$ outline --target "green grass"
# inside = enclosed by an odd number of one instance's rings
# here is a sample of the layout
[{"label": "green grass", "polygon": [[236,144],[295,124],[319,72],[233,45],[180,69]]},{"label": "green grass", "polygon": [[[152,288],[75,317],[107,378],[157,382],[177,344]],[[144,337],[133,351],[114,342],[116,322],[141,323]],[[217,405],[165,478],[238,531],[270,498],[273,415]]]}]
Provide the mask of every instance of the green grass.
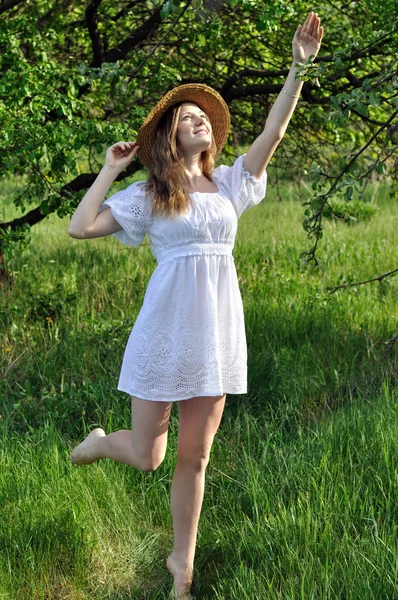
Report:
[{"label": "green grass", "polygon": [[[397,278],[329,293],[326,286],[368,279],[398,266],[396,235],[398,207],[381,185],[373,201],[381,209],[367,221],[348,227],[344,223],[326,222],[317,269],[303,265],[298,254],[310,245],[301,227],[302,210],[296,188],[282,188],[283,202],[276,202],[271,185],[266,200],[241,218],[234,253],[244,305],[249,356],[249,394],[228,397],[223,420],[212,449],[197,547],[194,592],[197,599],[332,600],[396,599],[398,586],[397,535],[397,349],[383,359],[387,340],[398,332]],[[174,468],[178,421],[174,406],[170,426],[169,446],[165,461],[155,473],[142,473],[108,460],[77,469],[68,463],[69,450],[94,426],[103,426],[107,432],[130,427],[130,398],[116,388],[123,352],[155,263],[146,241],[139,249],[125,247],[112,237],[84,241],[71,239],[66,232],[68,221],[52,215],[32,230],[32,246],[9,262],[13,286],[1,295],[0,469],[0,598],[7,600],[114,600],[167,598],[171,578],[163,565],[172,545],[169,491]]]}]

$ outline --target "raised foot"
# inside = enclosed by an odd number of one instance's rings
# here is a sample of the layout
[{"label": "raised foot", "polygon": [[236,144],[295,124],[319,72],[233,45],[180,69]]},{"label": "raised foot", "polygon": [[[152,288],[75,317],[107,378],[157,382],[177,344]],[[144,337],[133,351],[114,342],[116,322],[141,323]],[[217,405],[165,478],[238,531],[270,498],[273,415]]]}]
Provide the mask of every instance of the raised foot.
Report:
[{"label": "raised foot", "polygon": [[87,465],[92,463],[96,461],[99,457],[96,449],[98,438],[106,436],[105,431],[100,428],[96,428],[90,432],[86,438],[72,451],[69,457],[72,463],[76,465]]},{"label": "raised foot", "polygon": [[170,598],[173,600],[189,600],[193,598],[190,593],[193,575],[193,568],[179,565],[177,560],[171,555],[167,559],[166,564],[169,571],[172,575],[174,579],[174,583]]}]

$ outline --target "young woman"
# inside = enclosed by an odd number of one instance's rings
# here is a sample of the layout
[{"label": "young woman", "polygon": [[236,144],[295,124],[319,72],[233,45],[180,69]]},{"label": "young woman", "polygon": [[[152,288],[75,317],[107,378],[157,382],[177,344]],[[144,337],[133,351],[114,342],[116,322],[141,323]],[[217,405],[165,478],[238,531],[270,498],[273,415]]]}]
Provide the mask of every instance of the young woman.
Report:
[{"label": "young woman", "polygon": [[[109,458],[145,471],[156,470],[165,456],[170,413],[173,401],[178,403],[179,416],[178,457],[171,488],[171,507],[175,545],[166,564],[174,579],[173,598],[188,599],[192,581],[196,540],[204,490],[205,473],[213,440],[221,420],[227,394],[247,394],[247,353],[242,302],[232,252],[239,218],[243,212],[261,202],[266,192],[266,167],[284,134],[297,102],[302,82],[296,81],[294,64],[318,53],[323,33],[317,13],[310,13],[303,27],[298,26],[293,41],[293,63],[284,86],[269,114],[263,131],[245,155],[239,156],[231,167],[222,165],[214,169],[214,159],[221,151],[228,137],[230,122],[229,109],[217,91],[203,84],[186,84],[171,90],[159,101],[139,130],[136,142],[117,142],[107,150],[105,164],[96,180],[78,206],[70,222],[68,232],[73,238],[86,239],[112,234],[125,244],[138,247],[147,232],[157,264],[149,282],[141,309],[125,349],[118,388],[131,396],[132,430],[122,430],[106,435],[103,429],[97,427],[71,452],[70,459],[76,465],[86,465],[102,458]],[[149,170],[148,181],[134,183],[102,202],[114,180],[130,163],[136,155]]]}]

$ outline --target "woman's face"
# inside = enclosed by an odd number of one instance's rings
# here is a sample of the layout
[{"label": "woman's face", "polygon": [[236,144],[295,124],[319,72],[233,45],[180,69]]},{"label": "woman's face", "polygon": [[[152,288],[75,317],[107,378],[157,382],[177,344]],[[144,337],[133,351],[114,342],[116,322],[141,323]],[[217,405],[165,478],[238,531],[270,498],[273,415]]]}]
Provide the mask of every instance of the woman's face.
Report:
[{"label": "woman's face", "polygon": [[184,151],[202,152],[211,147],[212,130],[209,118],[196,103],[184,102],[181,107],[177,131],[178,138]]}]

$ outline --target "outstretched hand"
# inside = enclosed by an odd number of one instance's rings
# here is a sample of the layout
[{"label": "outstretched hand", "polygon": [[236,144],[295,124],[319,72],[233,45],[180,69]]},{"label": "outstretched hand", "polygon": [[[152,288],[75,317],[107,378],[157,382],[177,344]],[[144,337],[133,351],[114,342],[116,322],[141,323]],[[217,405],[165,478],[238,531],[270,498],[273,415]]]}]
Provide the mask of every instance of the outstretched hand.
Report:
[{"label": "outstretched hand", "polygon": [[315,58],[318,53],[323,35],[323,27],[320,26],[320,19],[317,14],[311,11],[308,15],[303,27],[299,24],[297,28],[292,42],[293,58],[295,62],[305,62],[312,54]]}]

